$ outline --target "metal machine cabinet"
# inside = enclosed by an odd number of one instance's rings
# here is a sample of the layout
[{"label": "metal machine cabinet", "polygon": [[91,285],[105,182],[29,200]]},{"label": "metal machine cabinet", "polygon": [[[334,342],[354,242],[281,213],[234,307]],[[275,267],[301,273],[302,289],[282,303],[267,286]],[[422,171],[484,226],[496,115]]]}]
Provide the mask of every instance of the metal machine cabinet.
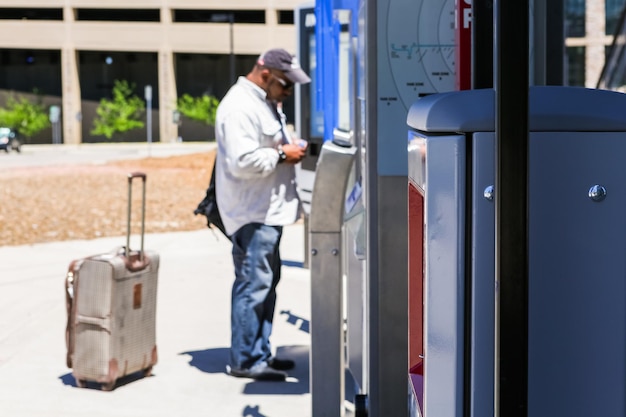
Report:
[{"label": "metal machine cabinet", "polygon": [[[572,87],[531,87],[529,93],[529,305],[528,415],[532,417],[600,415],[605,416],[626,416],[626,261],[626,163],[626,94]],[[494,192],[495,167],[494,90],[472,90],[461,92],[438,94],[422,98],[411,107],[407,120],[409,125],[410,335],[410,373],[414,415],[449,417],[494,415]]]},{"label": "metal machine cabinet", "polygon": [[311,259],[310,263],[311,277],[311,324],[310,383],[312,399],[312,415],[319,417],[339,417],[344,415],[345,383],[344,318],[344,301],[342,259],[342,229],[344,221],[344,204],[346,197],[346,188],[353,165],[356,148],[346,141],[335,140],[324,143],[318,162],[311,204],[310,237]]}]

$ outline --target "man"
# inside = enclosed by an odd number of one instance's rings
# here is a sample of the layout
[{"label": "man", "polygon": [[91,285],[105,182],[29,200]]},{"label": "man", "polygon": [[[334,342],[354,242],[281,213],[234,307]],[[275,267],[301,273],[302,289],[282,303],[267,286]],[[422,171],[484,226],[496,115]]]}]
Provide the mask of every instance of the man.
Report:
[{"label": "man", "polygon": [[252,70],[244,77],[239,77],[218,106],[216,117],[216,136],[218,147],[216,162],[216,197],[224,225],[233,245],[232,251],[235,273],[235,281],[232,288],[230,363],[226,371],[233,376],[262,380],[285,381],[286,371],[294,367],[294,361],[272,357],[270,341],[276,298],[276,287],[280,279],[281,263],[279,247],[283,226],[294,222],[300,217],[301,205],[296,191],[295,166],[306,154],[306,141],[291,138],[285,127],[285,118],[279,104],[292,93],[294,83],[309,83],[310,79],[293,56],[283,49],[271,49],[260,56]]}]

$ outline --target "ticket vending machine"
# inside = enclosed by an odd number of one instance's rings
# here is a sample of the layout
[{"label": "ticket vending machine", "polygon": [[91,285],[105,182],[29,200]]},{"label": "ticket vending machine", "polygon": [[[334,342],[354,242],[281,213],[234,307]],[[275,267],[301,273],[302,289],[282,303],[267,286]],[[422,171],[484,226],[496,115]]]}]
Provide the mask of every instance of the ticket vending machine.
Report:
[{"label": "ticket vending machine", "polygon": [[[572,87],[531,87],[529,91],[529,194],[528,393],[528,415],[532,417],[575,415],[626,416],[626,263],[626,163],[626,94]],[[411,415],[430,417],[482,417],[494,414],[494,234],[494,188],[495,164],[494,90],[473,90],[428,96],[414,103],[408,114],[409,136],[409,223],[410,351],[409,378]]]},{"label": "ticket vending machine", "polygon": [[311,204],[310,229],[311,315],[310,385],[312,397],[312,415],[320,417],[339,417],[345,414],[345,367],[344,290],[344,279],[342,234],[346,201],[346,191],[349,178],[352,171],[356,149],[348,140],[335,139],[324,143],[320,153]]},{"label": "ticket vending machine", "polygon": [[310,213],[310,205],[316,166],[324,139],[324,115],[318,103],[317,91],[319,87],[315,38],[315,31],[317,26],[314,5],[308,3],[294,9],[294,15],[298,36],[297,56],[303,69],[311,78],[311,82],[307,84],[296,84],[296,96],[295,129],[298,135],[308,142],[306,158],[297,166],[299,191],[307,217]]},{"label": "ticket vending machine", "polygon": [[[356,416],[361,416],[367,402],[369,345],[366,340],[368,322],[366,292],[366,209],[364,200],[366,183],[365,176],[365,141],[363,129],[359,128],[364,122],[356,104],[362,102],[357,83],[360,78],[359,56],[363,56],[356,41],[359,17],[358,1],[343,2],[325,1],[326,10],[318,1],[315,8],[306,5],[298,10],[300,54],[303,67],[308,66],[313,81],[299,90],[302,113],[297,128],[310,143],[309,152],[298,170],[299,192],[305,208],[305,265],[311,268],[311,275],[314,282],[319,271],[312,265],[311,242],[319,238],[319,234],[313,234],[311,222],[321,222],[320,217],[327,214],[327,200],[339,198],[342,211],[333,214],[333,222],[340,221],[342,225],[336,225],[341,231],[338,258],[332,257],[340,262],[340,277],[334,281],[340,283],[342,308],[334,319],[342,323],[343,348],[342,369],[332,369],[336,384],[347,387],[341,394],[341,405],[329,400],[321,389],[329,389],[328,381],[321,383],[325,386],[312,393],[315,415],[336,415],[345,408],[343,398],[348,409],[354,408]],[[351,144],[354,153],[345,190],[337,186],[342,180],[334,171],[328,176],[329,156],[321,163],[323,146],[327,147],[323,152],[327,152],[338,143]],[[314,210],[312,199],[313,194],[328,195],[321,199]],[[319,401],[333,414],[320,414]],[[315,176],[324,170],[323,181]],[[316,380],[323,381],[318,370]],[[343,383],[337,381],[340,372]],[[312,357],[318,356],[313,347]],[[321,300],[321,309],[326,301]]]}]

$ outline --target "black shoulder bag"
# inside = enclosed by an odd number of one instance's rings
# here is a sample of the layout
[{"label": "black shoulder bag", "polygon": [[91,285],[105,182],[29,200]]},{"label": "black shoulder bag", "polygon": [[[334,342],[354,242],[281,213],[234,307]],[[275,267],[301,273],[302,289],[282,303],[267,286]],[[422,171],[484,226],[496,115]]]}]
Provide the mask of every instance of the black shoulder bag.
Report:
[{"label": "black shoulder bag", "polygon": [[227,238],[228,236],[224,227],[218,207],[216,199],[215,169],[215,164],[214,164],[209,185],[204,198],[198,205],[194,211],[194,215],[200,214],[206,216],[207,222],[207,226],[211,229],[216,226]]}]

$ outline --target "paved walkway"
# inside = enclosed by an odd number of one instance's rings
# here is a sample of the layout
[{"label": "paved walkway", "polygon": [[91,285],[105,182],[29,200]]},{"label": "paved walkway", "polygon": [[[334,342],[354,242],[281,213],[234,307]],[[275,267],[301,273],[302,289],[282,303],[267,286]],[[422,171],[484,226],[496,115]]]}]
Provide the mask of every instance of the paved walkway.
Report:
[{"label": "paved walkway", "polygon": [[55,165],[60,164],[80,164],[84,163],[103,164],[111,160],[134,159],[149,157],[157,157],[204,152],[215,148],[215,142],[191,142],[189,143],[155,143],[151,144],[143,143],[107,143],[72,145],[23,145],[21,153],[0,151],[0,170],[18,167]]},{"label": "paved walkway", "polygon": [[65,366],[65,344],[64,335],[66,319],[63,282],[67,266],[72,259],[106,251],[124,244],[124,238],[106,238],[87,241],[74,241],[0,248],[0,415],[15,417],[157,417],[194,416],[237,417],[310,417],[308,357],[309,337],[309,271],[302,268],[302,225],[286,226],[283,243],[284,275],[278,289],[278,302],[273,343],[279,355],[296,359],[297,365],[286,383],[262,382],[230,377],[224,373],[229,343],[230,289],[233,277],[229,242],[221,236],[216,237],[208,230],[146,235],[146,247],[159,253],[161,257],[158,292],[157,338],[159,358],[152,377],[141,379],[126,378],[113,392],[77,388],[70,369]]},{"label": "paved walkway", "polygon": [[[286,227],[282,243],[283,277],[279,286],[273,343],[278,355],[293,358],[297,364],[286,383],[259,382],[231,377],[225,374],[230,332],[230,292],[233,276],[229,241],[207,230],[146,235],[145,248],[157,251],[161,258],[158,292],[157,339],[159,359],[152,377],[141,379],[125,378],[113,392],[77,388],[70,369],[65,366],[65,335],[66,315],[63,283],[68,265],[72,259],[104,252],[125,244],[125,236],[84,241],[73,241],[0,248],[0,416],[23,417],[201,417],[310,417],[309,364],[310,271],[303,269],[303,224]],[[0,154],[0,168],[57,163],[103,162],[122,158],[186,153],[210,149],[213,144],[155,144],[150,151],[145,143],[135,145],[25,146],[23,153]]]}]

